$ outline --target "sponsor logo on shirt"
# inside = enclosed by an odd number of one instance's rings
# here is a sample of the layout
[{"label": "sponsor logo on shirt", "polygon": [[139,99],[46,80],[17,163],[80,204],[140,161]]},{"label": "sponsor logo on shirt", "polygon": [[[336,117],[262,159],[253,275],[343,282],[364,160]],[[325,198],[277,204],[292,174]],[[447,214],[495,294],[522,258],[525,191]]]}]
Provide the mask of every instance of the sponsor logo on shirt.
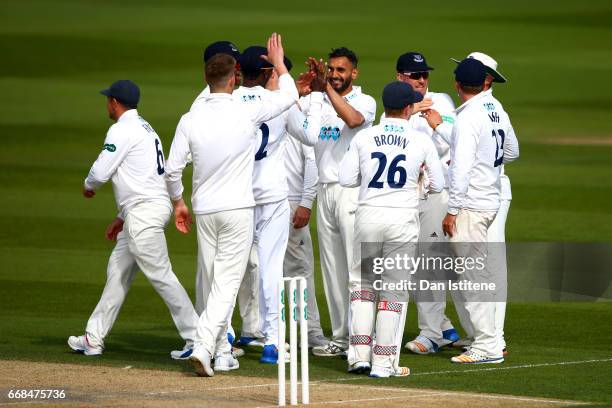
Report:
[{"label": "sponsor logo on shirt", "polygon": [[495,105],[493,103],[489,102],[485,103],[483,105],[487,111],[491,111],[495,110]]},{"label": "sponsor logo on shirt", "polygon": [[385,126],[384,124],[384,131],[387,132],[397,133],[404,132],[404,128],[401,126],[394,125],[390,124],[386,124]]},{"label": "sponsor logo on shirt", "polygon": [[251,102],[261,100],[261,99],[260,95],[244,95],[241,97],[243,102]]},{"label": "sponsor logo on shirt", "polygon": [[339,139],[340,135],[340,131],[339,127],[324,126],[323,128],[322,126],[320,132],[319,137],[320,139],[325,141],[326,140],[333,139],[333,141],[337,141]]},{"label": "sponsor logo on shirt", "polygon": [[442,120],[445,122],[452,124],[454,124],[454,118],[449,116],[446,116],[442,115]]},{"label": "sponsor logo on shirt", "polygon": [[104,150],[106,150],[110,152],[115,152],[116,150],[116,146],[113,144],[104,144],[103,149]]}]

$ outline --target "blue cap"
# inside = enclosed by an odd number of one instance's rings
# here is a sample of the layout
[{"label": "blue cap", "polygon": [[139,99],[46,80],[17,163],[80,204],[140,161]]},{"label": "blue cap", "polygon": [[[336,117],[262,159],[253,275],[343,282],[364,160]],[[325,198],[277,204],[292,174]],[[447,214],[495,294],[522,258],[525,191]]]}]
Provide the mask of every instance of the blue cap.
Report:
[{"label": "blue cap", "polygon": [[133,82],[129,80],[118,80],[112,84],[109,88],[100,91],[100,93],[106,96],[114,98],[123,104],[129,106],[137,106],[140,98],[140,91],[138,86]]},{"label": "blue cap", "polygon": [[418,92],[414,91],[412,87],[407,83],[399,81],[394,81],[385,86],[382,96],[383,104],[384,107],[390,109],[402,109],[411,104],[422,101],[423,95]]},{"label": "blue cap", "polygon": [[471,86],[478,86],[483,84],[486,76],[486,69],[483,63],[476,59],[472,58],[466,58],[460,62],[454,72],[456,81],[464,85]]},{"label": "blue cap", "polygon": [[204,51],[204,61],[205,63],[211,58],[215,55],[220,54],[226,54],[231,56],[238,61],[240,58],[240,54],[239,50],[232,42],[228,41],[218,41],[209,45]]},{"label": "blue cap", "polygon": [[[259,70],[267,68],[273,68],[273,65],[260,57],[263,55],[267,55],[267,48],[262,46],[251,46],[246,48],[240,57],[240,65],[242,73],[253,74],[258,74]],[[288,70],[291,70],[292,64],[290,60],[286,57],[284,57],[284,62]]]},{"label": "blue cap", "polygon": [[405,73],[424,72],[433,70],[435,68],[428,66],[428,65],[423,55],[419,53],[415,52],[409,52],[401,55],[398,59],[396,65],[396,71],[401,73]]}]

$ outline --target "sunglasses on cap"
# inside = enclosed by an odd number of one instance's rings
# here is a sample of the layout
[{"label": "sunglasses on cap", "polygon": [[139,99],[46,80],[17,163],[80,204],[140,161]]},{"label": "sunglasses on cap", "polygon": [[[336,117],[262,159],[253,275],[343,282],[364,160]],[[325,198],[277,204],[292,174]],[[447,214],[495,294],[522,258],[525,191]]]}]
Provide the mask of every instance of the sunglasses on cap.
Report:
[{"label": "sunglasses on cap", "polygon": [[429,75],[429,73],[428,71],[425,71],[421,72],[416,72],[406,73],[402,73],[402,75],[408,76],[410,79],[417,80],[421,78],[426,79],[428,79]]}]

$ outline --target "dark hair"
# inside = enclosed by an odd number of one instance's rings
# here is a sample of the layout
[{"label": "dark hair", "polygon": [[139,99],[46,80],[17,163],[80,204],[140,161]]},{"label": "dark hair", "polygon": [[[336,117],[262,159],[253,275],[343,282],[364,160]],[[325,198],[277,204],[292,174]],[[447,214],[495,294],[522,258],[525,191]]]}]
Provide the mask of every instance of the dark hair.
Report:
[{"label": "dark hair", "polygon": [[126,103],[120,100],[121,99],[113,98],[127,109],[135,109],[137,108],[137,104],[134,104]]},{"label": "dark hair", "polygon": [[222,87],[226,86],[230,79],[234,74],[236,62],[234,58],[226,54],[216,54],[208,60],[208,61],[205,65],[205,73],[206,81],[211,87]]},{"label": "dark hair", "polygon": [[351,62],[354,67],[357,67],[358,62],[358,58],[356,54],[351,50],[345,47],[339,47],[341,48],[332,49],[331,53],[328,56],[330,59],[333,58],[345,57]]},{"label": "dark hair", "polygon": [[475,95],[483,91],[484,84],[478,85],[472,86],[474,85],[465,85],[459,82],[459,86],[464,93],[468,94]]}]

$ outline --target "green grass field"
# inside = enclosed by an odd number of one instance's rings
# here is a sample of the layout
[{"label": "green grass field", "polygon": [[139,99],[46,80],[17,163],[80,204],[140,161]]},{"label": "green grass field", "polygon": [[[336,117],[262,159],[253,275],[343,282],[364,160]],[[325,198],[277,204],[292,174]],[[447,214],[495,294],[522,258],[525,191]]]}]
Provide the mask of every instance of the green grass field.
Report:
[{"label": "green grass field", "polygon": [[[495,57],[509,82],[494,89],[509,112],[521,144],[521,158],[506,169],[511,178],[514,196],[507,225],[507,241],[555,241],[612,242],[612,205],[612,75],[612,4],[606,0],[581,3],[566,1],[516,1],[510,6],[488,2],[411,4],[387,1],[339,3],[235,2],[225,5],[195,1],[168,2],[150,1],[3,1],[0,6],[0,136],[0,221],[0,358],[188,370],[167,358],[167,352],[181,344],[164,304],[141,275],[135,282],[108,342],[104,358],[90,361],[67,351],[66,336],[80,334],[103,288],[107,259],[113,245],[103,239],[104,229],[116,214],[111,187],[106,187],[91,201],[80,196],[83,179],[99,151],[108,125],[104,98],[97,92],[120,77],[135,80],[142,88],[141,114],[154,126],[168,151],[177,121],[203,86],[202,50],[210,41],[232,39],[240,48],[263,43],[271,31],[282,32],[286,50],[298,73],[306,56],[324,57],[332,47],[345,45],[359,53],[361,74],[358,83],[378,100],[384,85],[394,78],[395,60],[403,51],[420,50],[434,68],[430,89],[454,95],[451,57],[461,57],[477,49]],[[449,351],[430,357],[402,356],[415,375],[409,378],[389,380],[384,384],[563,398],[612,404],[611,303],[510,303],[506,331],[511,354],[503,367],[537,366],[480,373],[449,364]],[[184,237],[169,227],[169,250],[175,271],[193,297],[196,244],[194,233]],[[311,358],[312,378],[346,377],[344,361]],[[275,376],[275,368],[259,366],[256,351],[242,358],[240,375]],[[411,306],[404,339],[417,334],[415,308]],[[330,329],[320,279],[318,296],[325,329]],[[565,362],[608,359],[604,362],[540,366]],[[417,375],[440,371],[445,374]]]}]

